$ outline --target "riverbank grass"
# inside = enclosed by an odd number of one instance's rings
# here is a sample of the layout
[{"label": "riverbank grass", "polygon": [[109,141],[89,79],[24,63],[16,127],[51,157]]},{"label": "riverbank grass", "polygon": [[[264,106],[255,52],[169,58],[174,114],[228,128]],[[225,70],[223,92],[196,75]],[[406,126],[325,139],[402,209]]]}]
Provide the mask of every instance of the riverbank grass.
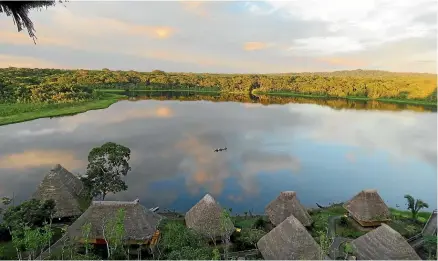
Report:
[{"label": "riverbank grass", "polygon": [[71,115],[97,109],[104,109],[108,107],[119,100],[119,99],[124,97],[123,95],[111,94],[107,93],[98,98],[100,99],[90,101],[73,103],[46,104],[40,103],[36,104],[28,103],[0,104],[0,125],[12,124],[41,118]]}]

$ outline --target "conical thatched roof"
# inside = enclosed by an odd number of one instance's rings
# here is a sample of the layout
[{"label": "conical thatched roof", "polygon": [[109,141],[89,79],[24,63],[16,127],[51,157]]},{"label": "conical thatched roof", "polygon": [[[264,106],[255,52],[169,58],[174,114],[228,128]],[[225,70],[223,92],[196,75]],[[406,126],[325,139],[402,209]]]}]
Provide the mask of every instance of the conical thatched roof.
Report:
[{"label": "conical thatched roof", "polygon": [[43,179],[33,197],[40,200],[47,200],[51,199],[55,201],[56,204],[55,209],[54,218],[77,216],[81,215],[82,213],[79,202],[79,199],[84,190],[84,186],[81,180],[57,163]]},{"label": "conical thatched roof", "polygon": [[319,246],[299,220],[292,215],[291,215],[257,242],[257,246],[265,260],[319,260],[323,256]]},{"label": "conical thatched roof", "polygon": [[124,225],[125,231],[125,240],[143,240],[150,239],[156,230],[162,218],[161,216],[151,211],[143,206],[137,201],[126,202],[118,201],[93,201],[90,206],[68,229],[68,233],[70,238],[78,239],[82,238],[82,226],[90,222],[91,226],[91,232],[90,239],[103,239],[102,226],[109,220],[115,218],[119,209],[124,209],[125,211]]},{"label": "conical thatched roof", "polygon": [[210,194],[206,194],[201,200],[186,213],[185,218],[186,226],[209,238],[215,238],[221,236],[227,235],[231,235],[235,229],[233,224],[230,218],[223,219],[223,209],[215,200]]},{"label": "conical thatched roof", "polygon": [[304,226],[309,226],[312,224],[312,220],[305,207],[301,205],[301,204],[297,198],[296,192],[292,191],[285,191],[280,193],[280,194],[276,199],[272,201],[266,206],[265,211],[269,218],[272,224],[277,225],[282,222],[291,215],[298,219]]},{"label": "conical thatched roof", "polygon": [[377,190],[371,189],[363,190],[356,195],[350,200],[345,203],[344,207],[356,220],[366,222],[381,221],[385,221],[390,220],[391,214],[389,209],[383,200],[377,192]]},{"label": "conical thatched roof", "polygon": [[381,226],[354,240],[351,243],[354,253],[358,259],[365,260],[422,260],[415,251],[403,237],[396,231],[386,224],[382,224]]}]

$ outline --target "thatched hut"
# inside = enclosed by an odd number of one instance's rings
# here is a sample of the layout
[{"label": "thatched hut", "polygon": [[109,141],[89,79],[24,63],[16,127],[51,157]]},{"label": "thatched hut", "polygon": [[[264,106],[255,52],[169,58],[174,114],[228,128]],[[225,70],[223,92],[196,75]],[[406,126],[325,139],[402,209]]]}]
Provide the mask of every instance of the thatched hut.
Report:
[{"label": "thatched hut", "polygon": [[119,201],[93,201],[88,209],[69,227],[67,231],[69,238],[80,242],[84,242],[82,227],[86,224],[91,224],[91,230],[88,238],[90,243],[95,244],[105,244],[103,231],[105,224],[116,217],[118,210],[124,209],[125,213],[124,220],[124,226],[125,234],[124,239],[127,244],[149,244],[154,235],[158,233],[157,229],[160,221],[163,217],[155,213],[141,205],[138,200],[127,202]]},{"label": "thatched hut", "polygon": [[354,240],[351,243],[354,255],[361,260],[422,260],[415,251],[403,237],[403,236],[386,224],[382,224],[381,226]]},{"label": "thatched hut", "polygon": [[210,194],[206,194],[201,200],[186,213],[185,218],[186,226],[207,237],[210,239],[215,239],[219,237],[230,236],[235,229],[233,223],[229,217],[224,217],[222,208]]},{"label": "thatched hut", "polygon": [[257,246],[265,260],[318,260],[323,258],[321,248],[298,219],[291,215],[280,224],[265,235],[257,242]]},{"label": "thatched hut", "polygon": [[311,217],[304,206],[301,204],[296,195],[296,192],[292,191],[285,191],[280,193],[280,194],[276,199],[272,201],[266,206],[265,211],[269,218],[272,224],[278,225],[291,215],[298,219],[304,226],[309,226],[313,223]]},{"label": "thatched hut", "polygon": [[81,198],[83,197],[85,192],[83,183],[80,179],[58,164],[52,168],[39,185],[36,192],[34,193],[33,197],[40,200],[47,200],[51,199],[55,201],[56,204],[55,209],[54,218],[59,218],[80,216],[82,213],[80,202]]},{"label": "thatched hut", "polygon": [[369,189],[367,190],[363,190],[356,195],[350,200],[346,202],[343,206],[349,213],[352,218],[358,222],[361,226],[366,227],[378,226],[382,223],[390,221],[391,215],[390,211],[388,207],[380,196],[375,189]]}]

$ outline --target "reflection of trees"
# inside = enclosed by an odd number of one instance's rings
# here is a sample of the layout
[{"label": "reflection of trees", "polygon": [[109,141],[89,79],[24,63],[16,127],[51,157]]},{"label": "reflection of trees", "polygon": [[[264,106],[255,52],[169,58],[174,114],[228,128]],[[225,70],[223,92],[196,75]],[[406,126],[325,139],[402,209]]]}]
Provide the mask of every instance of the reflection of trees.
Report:
[{"label": "reflection of trees", "polygon": [[384,110],[391,111],[410,110],[419,112],[430,111],[436,111],[436,108],[432,106],[412,105],[399,103],[391,103],[372,100],[365,101],[363,100],[354,100],[338,98],[311,98],[305,97],[283,96],[262,95],[244,94],[216,93],[177,92],[164,91],[142,92],[126,92],[125,94],[129,96],[129,100],[142,100],[146,99],[159,100],[169,100],[190,101],[203,100],[215,102],[223,102],[227,101],[249,103],[260,103],[264,105],[296,103],[301,104],[315,104],[329,107],[340,110],[341,109],[368,110]]}]

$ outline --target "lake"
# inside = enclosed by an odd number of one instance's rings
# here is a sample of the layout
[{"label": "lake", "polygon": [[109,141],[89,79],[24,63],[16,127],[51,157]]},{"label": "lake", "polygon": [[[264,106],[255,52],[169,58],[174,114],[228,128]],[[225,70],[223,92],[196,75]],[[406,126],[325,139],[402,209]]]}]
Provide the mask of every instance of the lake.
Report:
[{"label": "lake", "polygon": [[[173,100],[168,94],[159,98],[139,96],[119,102],[103,110],[90,111],[73,116],[41,119],[0,127],[0,196],[15,196],[16,202],[28,199],[53,165],[58,163],[74,173],[83,173],[86,167],[88,151],[110,140],[130,148],[132,152],[131,164],[132,170],[126,178],[129,190],[107,197],[108,200],[132,200],[139,198],[141,203],[146,206],[186,211],[207,193],[212,194],[222,205],[233,209],[233,214],[250,210],[254,213],[262,213],[267,204],[285,190],[294,190],[303,204],[309,207],[347,200],[361,190],[371,188],[376,188],[389,206],[405,208],[405,193],[430,203],[430,210],[437,207],[437,110],[417,106],[341,101],[336,101],[331,105],[325,101],[308,102],[311,99],[281,98],[282,104],[262,105],[263,99],[246,103],[221,101],[220,97],[214,102],[202,100],[184,101]],[[213,149],[227,146],[227,151],[215,153]]]}]

